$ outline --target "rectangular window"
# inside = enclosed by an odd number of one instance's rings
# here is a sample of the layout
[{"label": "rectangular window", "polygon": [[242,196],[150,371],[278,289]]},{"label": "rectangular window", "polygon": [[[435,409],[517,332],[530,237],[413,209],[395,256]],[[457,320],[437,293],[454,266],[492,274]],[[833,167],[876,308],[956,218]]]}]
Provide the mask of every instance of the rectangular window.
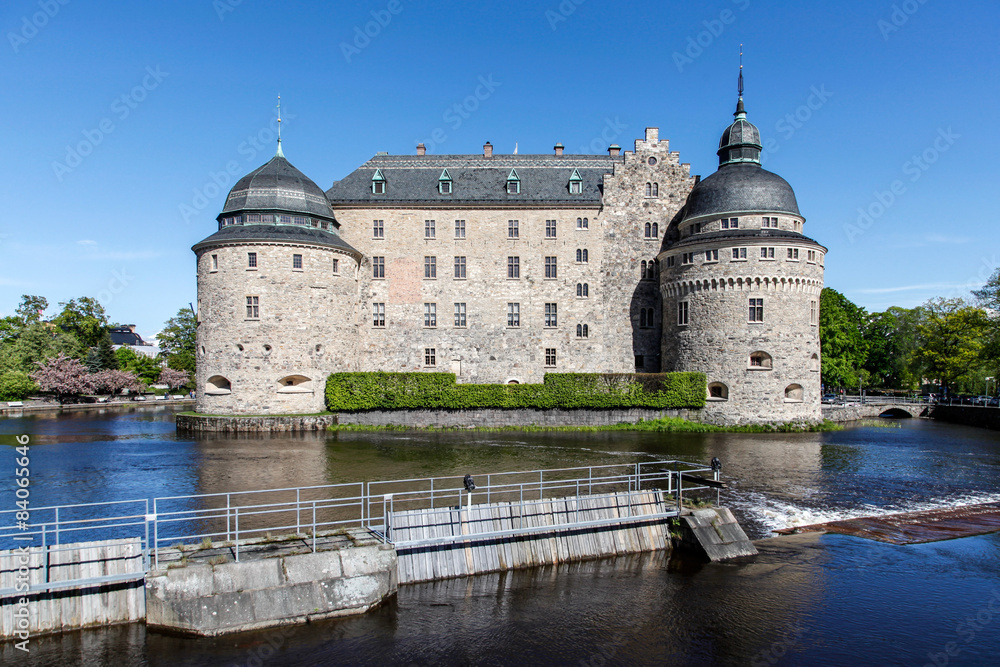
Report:
[{"label": "rectangular window", "polygon": [[689,301],[680,301],[678,304],[678,325],[683,326],[689,324]]},{"label": "rectangular window", "polygon": [[545,238],[556,238],[557,234],[556,220],[545,220]]},{"label": "rectangular window", "polygon": [[373,256],[372,260],[373,270],[373,278],[380,279],[385,278],[385,258],[381,256]]},{"label": "rectangular window", "polygon": [[454,279],[466,279],[466,256],[455,256],[454,261]]},{"label": "rectangular window", "polygon": [[668,256],[666,259],[666,265],[669,267],[673,267],[675,264],[675,256]]},{"label": "rectangular window", "polygon": [[425,238],[431,239],[436,237],[435,220],[425,220]]},{"label": "rectangular window", "polygon": [[373,238],[384,238],[384,220],[373,220]]},{"label": "rectangular window", "polygon": [[332,271],[335,275],[339,273],[339,259],[335,258],[332,261]]},{"label": "rectangular window", "polygon": [[545,279],[557,279],[557,258],[553,256],[554,257],[545,257]]},{"label": "rectangular window", "polygon": [[436,256],[425,256],[424,259],[425,275],[425,279],[436,279]]},{"label": "rectangular window", "polygon": [[760,259],[765,260],[770,260],[775,258],[775,248],[771,247],[760,247]]},{"label": "rectangular window", "polygon": [[519,238],[519,220],[508,220],[508,238],[514,239]]},{"label": "rectangular window", "polygon": [[763,298],[751,298],[749,301],[749,313],[748,322],[763,322]]},{"label": "rectangular window", "polygon": [[246,319],[259,319],[259,296],[246,296]]},{"label": "rectangular window", "polygon": [[507,327],[520,327],[519,308],[519,303],[507,303]]},{"label": "rectangular window", "polygon": [[556,348],[545,348],[545,367],[556,367]]},{"label": "rectangular window", "polygon": [[739,218],[729,218],[727,219],[722,219],[721,224],[721,229],[737,229],[739,225]]},{"label": "rectangular window", "polygon": [[818,325],[818,305],[816,300],[810,300],[810,325]]},{"label": "rectangular window", "polygon": [[799,249],[795,248],[787,248],[787,260],[797,261],[799,258]]},{"label": "rectangular window", "polygon": [[544,306],[544,327],[557,327],[557,303],[546,303]]},{"label": "rectangular window", "polygon": [[693,234],[701,233],[702,223],[694,223],[691,228],[691,233]]},{"label": "rectangular window", "polygon": [[213,271],[217,271],[218,269],[218,256],[214,254],[211,257],[211,270]]},{"label": "rectangular window", "polygon": [[705,253],[705,262],[718,262],[718,249],[715,250],[707,250]]},{"label": "rectangular window", "polygon": [[807,253],[807,261],[811,263],[815,263],[816,259],[816,251],[812,250],[808,250]]},{"label": "rectangular window", "polygon": [[454,303],[454,327],[466,327],[466,303]]},{"label": "rectangular window", "polygon": [[775,217],[763,217],[761,226],[764,228],[778,228],[778,219]]},{"label": "rectangular window", "polygon": [[437,327],[436,310],[436,303],[424,303],[424,327]]},{"label": "rectangular window", "polygon": [[641,372],[645,368],[645,364],[644,355],[634,355],[634,360],[635,368],[637,372]]},{"label": "rectangular window", "polygon": [[569,183],[569,188],[570,194],[582,194],[582,182],[578,181],[573,181]]},{"label": "rectangular window", "polygon": [[684,265],[693,264],[694,260],[694,255],[693,251],[688,253],[682,253],[682,259],[681,264]]},{"label": "rectangular window", "polygon": [[301,270],[303,267],[303,260],[301,254],[293,254],[293,269],[297,269]]},{"label": "rectangular window", "polygon": [[507,269],[508,267],[508,279],[519,279],[520,275],[519,257],[513,256],[508,256]]},{"label": "rectangular window", "polygon": [[436,366],[436,348],[425,348],[425,366],[431,367]]},{"label": "rectangular window", "polygon": [[373,194],[385,194],[385,181],[373,181],[372,188]]},{"label": "rectangular window", "polygon": [[466,222],[463,218],[463,220],[455,220],[455,239],[462,239],[466,238]]},{"label": "rectangular window", "polygon": [[372,314],[373,312],[373,327],[385,328],[385,303],[373,303]]},{"label": "rectangular window", "polygon": [[258,265],[257,260],[257,252],[248,252],[248,268],[257,268]]},{"label": "rectangular window", "polygon": [[589,229],[589,218],[577,218],[576,225],[576,229]]},{"label": "rectangular window", "polygon": [[745,260],[747,259],[747,248],[732,248],[732,260],[736,261]]}]

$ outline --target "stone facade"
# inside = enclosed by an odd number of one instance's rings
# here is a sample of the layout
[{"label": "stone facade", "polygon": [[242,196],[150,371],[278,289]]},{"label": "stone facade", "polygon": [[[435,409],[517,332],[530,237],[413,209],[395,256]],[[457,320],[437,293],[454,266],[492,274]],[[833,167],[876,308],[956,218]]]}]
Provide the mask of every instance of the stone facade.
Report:
[{"label": "stone facade", "polygon": [[[429,155],[419,146],[415,156],[376,155],[324,193],[279,155],[235,185],[219,218],[220,231],[198,245],[199,307],[198,412],[213,414],[269,414],[319,412],[323,407],[323,380],[336,371],[396,371],[453,372],[461,383],[538,383],[547,372],[620,372],[703,371],[716,386],[705,411],[707,421],[734,423],[819,420],[818,306],[825,248],[801,234],[803,221],[788,184],[759,167],[759,133],[745,118],[741,98],[735,123],[723,134],[719,171],[701,182],[651,127],[629,152],[612,145],[606,155],[565,155],[560,144],[548,155],[495,155],[487,142],[481,155]],[[750,299],[763,299],[763,322],[747,318]],[[259,317],[247,317],[247,297],[259,297]],[[721,221],[739,215],[739,233],[732,233]],[[765,365],[750,361],[754,352],[764,353]],[[689,318],[678,325],[679,303]],[[248,253],[256,253],[257,267],[248,266]]]}]

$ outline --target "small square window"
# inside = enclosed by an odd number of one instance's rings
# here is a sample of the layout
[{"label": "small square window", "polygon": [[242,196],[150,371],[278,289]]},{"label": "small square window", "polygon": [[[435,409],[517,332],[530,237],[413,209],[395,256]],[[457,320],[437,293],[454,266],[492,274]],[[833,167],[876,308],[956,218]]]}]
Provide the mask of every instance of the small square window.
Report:
[{"label": "small square window", "polygon": [[293,254],[293,269],[300,270],[303,268],[303,258],[301,254]]},{"label": "small square window", "polygon": [[799,257],[799,248],[787,248],[787,259],[791,261],[798,261]]},{"label": "small square window", "polygon": [[569,190],[570,194],[582,194],[582,182],[578,181],[573,181],[569,183]]},{"label": "small square window", "polygon": [[424,365],[430,367],[436,366],[436,348],[425,348],[425,358]]},{"label": "small square window", "polygon": [[666,259],[666,263],[667,267],[671,267],[675,266],[675,256],[668,256]]},{"label": "small square window", "polygon": [[760,259],[765,260],[773,260],[775,257],[775,248],[771,247],[760,247]]},{"label": "small square window", "polygon": [[686,253],[682,253],[682,259],[681,264],[684,265],[694,264],[694,252],[688,252]]},{"label": "small square window", "polygon": [[763,322],[763,298],[751,298],[749,301],[749,311],[748,322]]},{"label": "small square window", "polygon": [[520,190],[520,181],[514,180],[508,180],[507,183],[506,192],[509,194],[519,194]]},{"label": "small square window", "polygon": [[705,253],[705,262],[718,262],[719,257],[718,254],[718,249],[714,250],[707,250]]},{"label": "small square window", "polygon": [[257,252],[248,252],[248,268],[257,268],[258,264],[257,259]]},{"label": "small square window", "polygon": [[252,319],[254,320],[259,319],[259,296],[246,296],[246,319]]},{"label": "small square window", "polygon": [[441,194],[452,194],[452,181],[447,180],[443,180],[439,182],[439,190]]},{"label": "small square window", "polygon": [[556,348],[545,348],[545,367],[555,367],[557,359],[556,358]]},{"label": "small square window", "polygon": [[372,190],[373,194],[385,194],[385,181],[373,181],[372,186]]},{"label": "small square window", "polygon": [[747,259],[747,248],[743,247],[744,248],[732,248],[732,261],[741,261]]},{"label": "small square window", "polygon": [[721,224],[722,229],[739,229],[739,218],[729,218],[727,219],[722,219]]}]

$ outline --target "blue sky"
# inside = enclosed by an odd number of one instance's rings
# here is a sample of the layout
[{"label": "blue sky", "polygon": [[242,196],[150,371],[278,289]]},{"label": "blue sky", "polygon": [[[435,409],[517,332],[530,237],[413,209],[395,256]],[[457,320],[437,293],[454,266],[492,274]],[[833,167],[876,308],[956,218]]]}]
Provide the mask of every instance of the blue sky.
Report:
[{"label": "blue sky", "polygon": [[[6,0],[0,7],[3,148],[0,163],[0,314],[12,313],[22,293],[45,295],[52,304],[79,296],[98,296],[114,321],[133,322],[148,336],[196,296],[193,244],[211,233],[231,183],[272,156],[275,97],[282,94],[284,154],[324,189],[377,152],[412,153],[420,140],[434,153],[475,153],[489,139],[499,152],[546,153],[559,141],[571,152],[605,152],[609,139],[629,150],[646,126],[656,126],[694,173],[706,176],[715,170],[717,141],[734,111],[739,43],[745,43],[746,104],[750,120],[762,128],[767,167],[791,182],[807,220],[805,232],[829,248],[825,283],[871,310],[916,305],[934,296],[965,296],[1000,264],[1000,236],[994,214],[1000,144],[995,117],[1000,104],[999,7],[995,1],[881,0],[794,3],[757,0],[627,3],[581,0],[282,2],[259,0],[175,0],[165,3],[64,0]],[[472,111],[453,111],[478,92]]]}]

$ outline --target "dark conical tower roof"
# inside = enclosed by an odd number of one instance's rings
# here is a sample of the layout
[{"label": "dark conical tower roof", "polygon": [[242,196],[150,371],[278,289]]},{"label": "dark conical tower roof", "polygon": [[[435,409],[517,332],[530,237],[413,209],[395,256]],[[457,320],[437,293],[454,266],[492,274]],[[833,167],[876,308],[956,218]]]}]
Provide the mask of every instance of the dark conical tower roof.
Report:
[{"label": "dark conical tower roof", "polygon": [[328,220],[333,220],[333,212],[325,193],[310,179],[288,162],[281,151],[279,146],[277,154],[268,162],[240,179],[230,191],[220,217],[237,212],[252,211],[282,212],[316,217]]}]

